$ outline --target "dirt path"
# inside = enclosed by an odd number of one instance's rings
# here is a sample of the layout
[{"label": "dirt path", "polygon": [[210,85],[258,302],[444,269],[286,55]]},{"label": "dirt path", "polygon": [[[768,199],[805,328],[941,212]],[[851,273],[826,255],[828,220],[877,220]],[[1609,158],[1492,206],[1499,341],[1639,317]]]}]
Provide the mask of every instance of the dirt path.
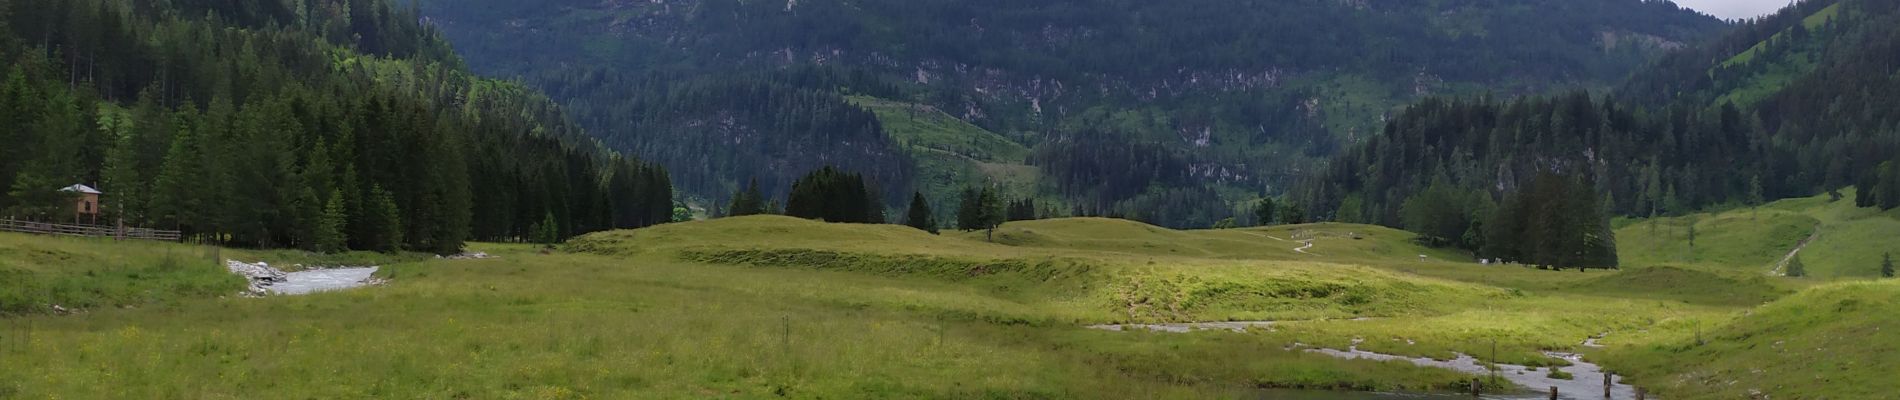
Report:
[{"label": "dirt path", "polygon": [[1269,235],[1252,232],[1244,232],[1249,234],[1266,238],[1282,242],[1293,242],[1302,244],[1302,246],[1294,248],[1291,250],[1302,254],[1318,256],[1318,254],[1311,253],[1307,251],[1315,246],[1316,238],[1312,238],[1300,240],[1294,240],[1284,239]]},{"label": "dirt path", "polygon": [[1303,253],[1301,254],[1316,255],[1315,254],[1307,252],[1307,249],[1313,248],[1315,245],[1316,239],[1307,239],[1301,242],[1305,244],[1303,246],[1293,249],[1296,252]]},{"label": "dirt path", "polygon": [[1768,273],[1774,276],[1783,276],[1785,267],[1807,246],[1817,240],[1821,233],[1821,228],[1818,224],[1810,236],[1800,241],[1797,246],[1781,259]]}]

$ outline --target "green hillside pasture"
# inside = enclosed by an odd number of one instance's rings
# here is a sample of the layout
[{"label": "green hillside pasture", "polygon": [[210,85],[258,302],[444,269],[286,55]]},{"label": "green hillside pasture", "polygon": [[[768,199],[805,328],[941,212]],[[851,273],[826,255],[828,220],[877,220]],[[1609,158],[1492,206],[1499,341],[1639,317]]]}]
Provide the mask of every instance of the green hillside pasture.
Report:
[{"label": "green hillside pasture", "polygon": [[1030,152],[1027,147],[976,126],[929,106],[911,104],[863,96],[851,96],[848,101],[873,112],[885,129],[901,144],[944,151],[978,161],[1022,164]]},{"label": "green hillside pasture", "polygon": [[[1744,209],[1715,214],[1698,214],[1682,217],[1652,219],[1633,223],[1616,231],[1619,255],[1623,264],[1629,266],[1650,266],[1674,264],[1712,265],[1739,271],[1753,271],[1765,274],[1820,225],[1820,221],[1803,213],[1772,209]],[[1695,225],[1695,240],[1692,248],[1689,238],[1689,224]]]},{"label": "green hillside pasture", "polygon": [[54,312],[54,305],[70,311],[114,307],[133,307],[178,301],[182,299],[234,295],[244,290],[245,281],[227,272],[222,260],[227,258],[251,261],[265,261],[281,269],[294,271],[297,264],[332,266],[343,265],[376,265],[398,259],[415,259],[423,256],[414,254],[395,256],[366,253],[323,255],[290,250],[240,250],[152,241],[120,241],[104,238],[87,238],[0,233],[0,315]]},{"label": "green hillside pasture", "polygon": [[[1811,281],[1876,278],[1883,253],[1900,253],[1900,241],[1893,240],[1893,234],[1900,231],[1900,211],[1883,212],[1870,208],[1856,207],[1853,203],[1854,192],[1850,189],[1843,191],[1844,198],[1835,202],[1826,195],[1773,202],[1759,207],[1739,209],[1720,213],[1624,222],[1617,232],[1620,253],[1627,266],[1691,265],[1736,271],[1751,271],[1766,274],[1801,241],[1818,229],[1820,235],[1799,253]],[[1687,238],[1687,227],[1691,220],[1696,224],[1696,247],[1690,251]]]},{"label": "green hillside pasture", "polygon": [[1647,345],[1623,347],[1606,354],[1606,358],[1664,398],[1742,398],[1761,397],[1813,399],[1864,399],[1887,398],[1900,391],[1900,380],[1893,379],[1892,372],[1900,368],[1900,324],[1900,281],[1827,284],[1755,309],[1730,323],[1707,327],[1700,345],[1694,335],[1681,332]]},{"label": "green hillside pasture", "polygon": [[[1471,255],[1457,251],[1431,248],[1414,243],[1415,234],[1385,227],[1369,225],[1327,223],[1238,229],[1178,231],[1132,221],[1100,218],[1065,218],[1044,220],[1011,222],[998,229],[995,238],[997,243],[1016,247],[1079,250],[1140,256],[1169,256],[1224,259],[1289,260],[1342,263],[1417,263],[1420,255],[1427,255],[1426,261],[1438,263],[1470,263]],[[969,240],[984,240],[984,231],[959,234]],[[1312,240],[1313,247],[1306,248],[1306,240]]]},{"label": "green hillside pasture", "polygon": [[73,316],[12,318],[0,335],[0,394],[22,397],[131,398],[679,398],[683,397],[908,398],[1197,398],[1242,396],[1260,386],[1417,390],[1450,388],[1465,380],[1460,374],[1399,364],[1337,359],[1286,350],[1242,335],[1129,335],[1024,321],[1060,319],[1061,308],[993,297],[982,291],[927,277],[891,277],[851,272],[733,266],[573,254],[540,255],[523,246],[485,247],[501,259],[408,263],[388,266],[392,283],[380,287],[296,297],[204,299],[139,310],[108,309]]},{"label": "green hillside pasture", "polygon": [[[1064,238],[1063,246],[1014,246],[984,242],[980,232],[938,236],[901,226],[828,224],[777,216],[753,216],[590,235],[571,241],[569,250],[606,255],[642,254],[710,264],[849,272],[953,282],[997,296],[1042,305],[1062,312],[1049,314],[1067,319],[1042,323],[1170,322],[1336,318],[1429,312],[1502,294],[1500,290],[1355,265],[1314,261],[1205,257],[1206,250],[1184,255],[1166,249],[1211,248],[1246,256],[1245,247],[1258,247],[1261,254],[1290,250],[1291,246],[1265,247],[1264,239],[1240,232],[1175,231],[1127,221],[1102,219],[1064,219],[1011,224]],[[1144,253],[1110,252],[1092,249],[1127,244],[1095,241],[1135,235],[1145,233],[1139,240],[1158,244]],[[751,241],[725,238],[752,237]]]},{"label": "green hillside pasture", "polygon": [[[1539,351],[1623,352],[1687,337],[1744,315],[1744,303],[1779,294],[1778,290],[1708,269],[1558,272],[1450,261],[1457,253],[1431,253],[1411,243],[1409,233],[1355,225],[1329,224],[1214,231],[1173,231],[1125,221],[1076,219],[1011,223],[1011,228],[1042,235],[1034,241],[989,244],[977,233],[932,235],[902,226],[827,224],[776,216],[753,216],[586,235],[552,255],[521,245],[478,245],[498,260],[416,260],[386,264],[387,285],[337,293],[256,299],[199,296],[133,309],[102,308],[67,316],[11,316],[0,336],[0,397],[157,398],[678,398],[682,397],[911,398],[1221,398],[1255,396],[1260,388],[1444,390],[1463,386],[1470,376],[1403,363],[1344,360],[1304,352],[1296,344],[1447,358],[1460,353],[1496,360],[1531,365],[1562,365]],[[1220,331],[1174,334],[1086,330],[1096,323],[1217,321],[1275,319],[1281,323],[1242,334]],[[1676,370],[1607,364],[1639,379],[1660,381]],[[75,242],[75,254],[121,253],[114,242]],[[1316,239],[1308,254],[1261,235]],[[1604,350],[1580,346],[1583,338],[1606,333]]]},{"label": "green hillside pasture", "polygon": [[918,164],[916,182],[919,189],[934,204],[940,219],[953,218],[955,200],[964,188],[993,184],[1000,186],[1007,195],[1013,197],[1032,197],[1039,193],[1040,170],[1024,164],[1031,150],[1021,144],[945,113],[933,107],[864,96],[851,96],[847,100],[874,113],[887,133],[906,148]]}]

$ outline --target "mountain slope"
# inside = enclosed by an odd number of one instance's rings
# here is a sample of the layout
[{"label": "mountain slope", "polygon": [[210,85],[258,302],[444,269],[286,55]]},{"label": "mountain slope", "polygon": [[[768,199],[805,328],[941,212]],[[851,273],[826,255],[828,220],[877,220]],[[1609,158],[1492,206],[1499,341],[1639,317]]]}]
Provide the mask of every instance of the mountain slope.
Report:
[{"label": "mountain slope", "polygon": [[[1750,22],[1728,36],[1674,53],[1630,80],[1615,94],[1601,97],[1583,94],[1500,102],[1487,98],[1422,101],[1393,119],[1382,134],[1339,157],[1296,193],[1313,215],[1392,225],[1429,225],[1435,209],[1456,209],[1469,227],[1443,236],[1457,240],[1457,232],[1484,233],[1482,214],[1516,193],[1529,177],[1546,172],[1570,174],[1590,182],[1607,215],[1648,216],[1693,214],[1700,210],[1808,197],[1854,185],[1853,198],[1842,208],[1870,212],[1900,208],[1900,95],[1900,26],[1900,0],[1817,0],[1799,3],[1774,16]],[[1406,208],[1438,187],[1485,195],[1447,207]],[[1803,225],[1796,221],[1775,221],[1782,226]],[[1468,237],[1462,244],[1476,247]]]},{"label": "mountain slope", "polygon": [[[170,2],[106,1],[0,2],[0,58],[5,77],[0,94],[0,213],[13,218],[181,229],[192,240],[250,247],[292,247],[329,252],[348,250],[459,252],[464,240],[522,240],[535,230],[562,235],[667,222],[671,211],[671,187],[661,169],[607,150],[570,123],[550,99],[522,86],[473,76],[431,26],[384,0],[283,0],[232,2],[185,0]],[[58,188],[85,182],[106,191],[103,209],[96,215],[74,215],[72,202]]]},{"label": "mountain slope", "polygon": [[[575,109],[580,121],[618,147],[652,159],[729,156],[715,146],[729,137],[674,134],[672,127],[644,125],[642,115],[667,104],[628,100],[658,96],[660,92],[627,89],[703,79],[760,80],[801,90],[864,95],[927,106],[1032,148],[1082,131],[1111,137],[1094,145],[1161,144],[1183,157],[1179,173],[1191,179],[1153,187],[1160,190],[1223,187],[1222,196],[1191,196],[1218,199],[1279,190],[1318,158],[1374,131],[1383,113],[1420,95],[1485,91],[1524,93],[1571,85],[1605,86],[1661,50],[1681,46],[1724,27],[1719,21],[1661,2],[1628,0],[1515,2],[1509,5],[1478,1],[1411,1],[1145,2],[1122,0],[1072,0],[1059,2],[839,0],[765,1],[423,1],[422,8],[479,70],[523,76]],[[675,168],[689,192],[718,200],[753,176],[766,177],[765,187],[782,187],[801,171],[698,171]],[[828,138],[838,144],[802,158],[857,159],[898,150],[885,142]],[[1077,197],[1072,193],[1144,193],[1148,187],[1068,191],[1060,196],[1077,208],[1110,209],[1140,203],[1129,196]],[[1054,174],[1040,194],[1053,194],[1051,188],[1102,184],[1062,181],[1072,174]],[[801,136],[764,123],[744,123],[747,132]],[[725,112],[715,107],[678,107],[690,115],[715,116]],[[886,160],[858,167],[901,171],[901,162]],[[885,186],[909,186],[915,176],[897,176]],[[797,159],[786,150],[758,157]],[[1226,210],[1219,201],[1193,206]],[[919,175],[944,176],[929,165]],[[834,71],[815,78],[808,67]]]}]

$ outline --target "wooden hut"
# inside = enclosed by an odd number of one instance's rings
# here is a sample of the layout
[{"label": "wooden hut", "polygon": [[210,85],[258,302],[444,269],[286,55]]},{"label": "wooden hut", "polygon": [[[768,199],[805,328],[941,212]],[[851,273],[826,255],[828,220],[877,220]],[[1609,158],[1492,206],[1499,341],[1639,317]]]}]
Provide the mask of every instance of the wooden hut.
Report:
[{"label": "wooden hut", "polygon": [[74,212],[74,222],[79,223],[85,223],[96,224],[100,211],[100,202],[103,192],[83,184],[76,184],[59,190],[63,192],[76,193]]}]

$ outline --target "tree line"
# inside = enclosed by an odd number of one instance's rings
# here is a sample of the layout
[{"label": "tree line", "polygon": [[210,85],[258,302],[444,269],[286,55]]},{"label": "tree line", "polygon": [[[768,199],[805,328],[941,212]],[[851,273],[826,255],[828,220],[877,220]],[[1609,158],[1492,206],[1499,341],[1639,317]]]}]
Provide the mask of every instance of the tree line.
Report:
[{"label": "tree line", "polygon": [[565,106],[577,124],[597,134],[605,145],[671,167],[676,185],[683,194],[705,200],[726,199],[756,182],[760,191],[783,197],[802,173],[831,165],[865,173],[880,187],[881,203],[894,206],[908,194],[916,163],[899,148],[872,113],[847,102],[836,90],[846,86],[859,93],[894,95],[898,88],[875,78],[827,68],[799,68],[710,79],[678,74],[632,75],[607,68],[551,67],[524,73]]},{"label": "tree line", "polygon": [[301,248],[320,251],[354,250],[456,252],[466,240],[529,240],[536,228],[563,236],[596,230],[645,226],[671,220],[672,190],[667,173],[660,167],[605,151],[564,120],[552,102],[516,85],[471,77],[432,30],[415,22],[420,18],[383,0],[187,2],[106,1],[0,2],[0,53],[8,60],[0,88],[0,126],[20,128],[0,130],[0,212],[20,219],[67,220],[73,216],[70,195],[57,189],[81,182],[104,190],[104,221],[183,230],[192,240],[237,246]]},{"label": "tree line", "polygon": [[[808,173],[796,180],[784,203],[783,215],[827,222],[871,224],[898,223],[934,234],[939,233],[946,221],[939,221],[923,193],[913,193],[902,220],[889,221],[877,191],[863,175],[828,166]],[[1055,217],[1053,210],[1039,208],[1033,199],[1006,200],[996,188],[988,186],[968,187],[960,192],[953,222],[948,227],[966,231],[992,231],[1006,222],[1032,220]],[[736,194],[727,204],[725,217],[735,217],[779,213],[777,202],[772,200],[753,183]]]}]

